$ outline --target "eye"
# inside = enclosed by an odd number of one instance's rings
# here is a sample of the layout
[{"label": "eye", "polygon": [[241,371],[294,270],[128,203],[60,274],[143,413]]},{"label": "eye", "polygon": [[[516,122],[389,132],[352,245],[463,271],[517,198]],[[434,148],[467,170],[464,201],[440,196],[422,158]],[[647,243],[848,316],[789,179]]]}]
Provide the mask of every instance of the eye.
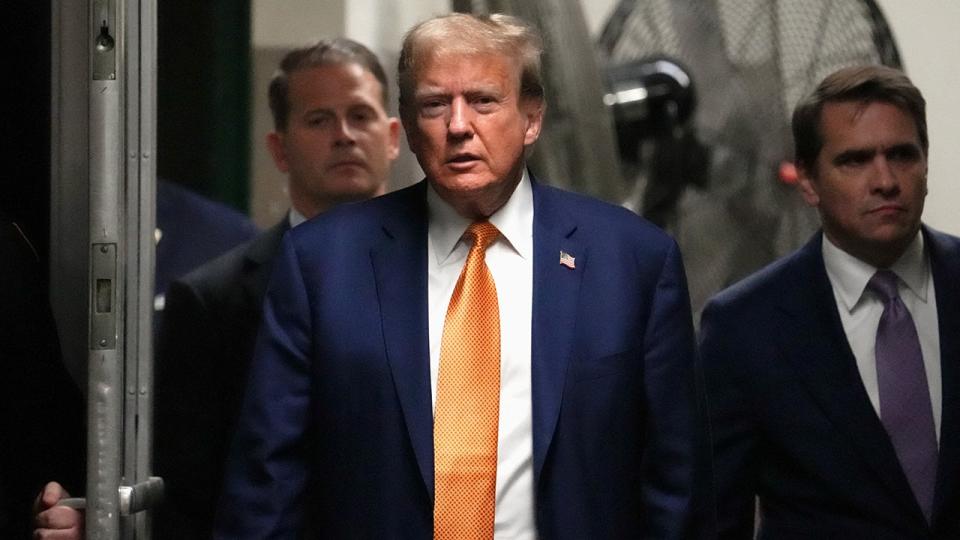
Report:
[{"label": "eye", "polygon": [[919,160],[921,153],[918,147],[914,145],[899,145],[889,149],[887,153],[887,159],[893,161],[905,163],[911,163]]},{"label": "eye", "polygon": [[350,115],[351,121],[358,123],[366,123],[371,121],[376,118],[376,114],[371,110],[364,108],[351,111]]},{"label": "eye", "polygon": [[310,115],[306,120],[306,124],[310,127],[315,128],[324,128],[328,126],[331,121],[331,116],[324,114]]},{"label": "eye", "polygon": [[419,106],[420,114],[425,117],[432,118],[442,115],[446,108],[447,103],[440,99],[428,99],[420,102]]},{"label": "eye", "polygon": [[493,110],[499,102],[494,96],[488,95],[479,95],[470,100],[473,106],[473,107],[480,112],[488,112]]},{"label": "eye", "polygon": [[834,164],[839,167],[852,167],[861,166],[869,162],[873,158],[874,154],[872,151],[850,151],[839,154],[834,160]]}]

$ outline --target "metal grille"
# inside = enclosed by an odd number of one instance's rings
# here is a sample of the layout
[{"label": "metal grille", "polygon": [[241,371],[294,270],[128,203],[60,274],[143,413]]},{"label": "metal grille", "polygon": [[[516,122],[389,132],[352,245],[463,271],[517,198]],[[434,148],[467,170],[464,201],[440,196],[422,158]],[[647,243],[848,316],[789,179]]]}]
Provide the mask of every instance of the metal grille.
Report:
[{"label": "metal grille", "polygon": [[[883,17],[872,1],[853,0],[624,0],[618,5],[599,39],[599,49],[611,65],[639,59],[667,56],[686,66],[693,78],[698,104],[692,122],[696,138],[709,149],[710,158],[705,183],[696,185],[689,179],[681,179],[687,186],[678,192],[672,219],[662,224],[675,235],[683,250],[687,266],[693,309],[698,313],[710,295],[801,245],[818,226],[815,212],[804,206],[792,187],[777,180],[779,165],[793,156],[788,119],[796,102],[826,75],[844,66],[867,63],[883,63],[899,67],[899,56]],[[644,165],[624,175],[637,184],[627,206],[641,209],[645,185],[655,180]],[[655,161],[661,148],[653,147],[639,153]]]}]

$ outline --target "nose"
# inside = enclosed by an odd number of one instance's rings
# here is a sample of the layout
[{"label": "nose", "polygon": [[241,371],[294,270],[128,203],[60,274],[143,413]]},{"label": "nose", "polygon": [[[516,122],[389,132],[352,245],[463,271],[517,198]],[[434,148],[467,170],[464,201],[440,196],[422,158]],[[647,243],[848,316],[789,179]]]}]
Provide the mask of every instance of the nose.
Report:
[{"label": "nose", "polygon": [[355,137],[347,117],[337,117],[333,123],[333,141],[335,146],[349,146],[355,144]]},{"label": "nose", "polygon": [[456,139],[467,138],[473,135],[472,116],[472,110],[464,98],[458,97],[452,101],[450,108],[448,123],[448,132],[449,136]]},{"label": "nose", "polygon": [[886,195],[892,195],[899,192],[899,184],[898,171],[883,153],[879,153],[875,156],[874,171],[871,176],[872,180],[872,185],[871,187],[874,192]]}]

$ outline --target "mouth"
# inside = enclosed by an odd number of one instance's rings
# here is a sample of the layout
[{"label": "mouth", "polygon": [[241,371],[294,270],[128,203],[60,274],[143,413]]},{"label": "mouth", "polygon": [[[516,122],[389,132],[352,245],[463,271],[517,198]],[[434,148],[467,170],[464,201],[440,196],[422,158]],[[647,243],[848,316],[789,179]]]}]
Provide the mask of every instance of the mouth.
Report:
[{"label": "mouth", "polygon": [[469,153],[458,153],[446,160],[446,165],[455,169],[464,169],[472,167],[476,162],[480,161],[480,156]]},{"label": "mouth", "polygon": [[348,160],[344,160],[338,161],[332,164],[330,168],[333,169],[346,167],[350,167],[365,168],[366,166],[365,162],[361,160],[355,159],[350,159]]},{"label": "mouth", "polygon": [[869,214],[882,215],[892,215],[901,213],[906,212],[906,208],[904,206],[897,204],[886,204],[874,208],[868,211]]}]

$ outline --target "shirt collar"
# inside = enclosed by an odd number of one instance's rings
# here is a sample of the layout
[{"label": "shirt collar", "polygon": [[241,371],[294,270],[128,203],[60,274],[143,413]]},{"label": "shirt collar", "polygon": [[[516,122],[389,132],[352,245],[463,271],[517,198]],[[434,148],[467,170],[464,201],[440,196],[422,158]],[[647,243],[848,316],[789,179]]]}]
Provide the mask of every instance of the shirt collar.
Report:
[{"label": "shirt collar", "polygon": [[[822,251],[825,267],[840,301],[848,312],[852,311],[860,300],[870,279],[878,269],[846,252],[831,242],[827,236],[823,235]],[[923,235],[919,232],[915,238],[896,262],[890,268],[914,295],[926,303],[929,286],[930,275],[928,258],[925,256]]]},{"label": "shirt collar", "polygon": [[291,206],[289,213],[289,222],[290,228],[294,228],[294,227],[307,221],[306,217]]},{"label": "shirt collar", "polygon": [[[500,231],[502,237],[511,248],[523,258],[528,259],[532,257],[533,205],[532,185],[528,173],[525,168],[521,180],[506,203],[489,217],[489,221]],[[437,193],[428,181],[427,197],[429,220],[428,233],[435,249],[438,265],[446,264],[471,221],[461,216],[445,201]]]}]

